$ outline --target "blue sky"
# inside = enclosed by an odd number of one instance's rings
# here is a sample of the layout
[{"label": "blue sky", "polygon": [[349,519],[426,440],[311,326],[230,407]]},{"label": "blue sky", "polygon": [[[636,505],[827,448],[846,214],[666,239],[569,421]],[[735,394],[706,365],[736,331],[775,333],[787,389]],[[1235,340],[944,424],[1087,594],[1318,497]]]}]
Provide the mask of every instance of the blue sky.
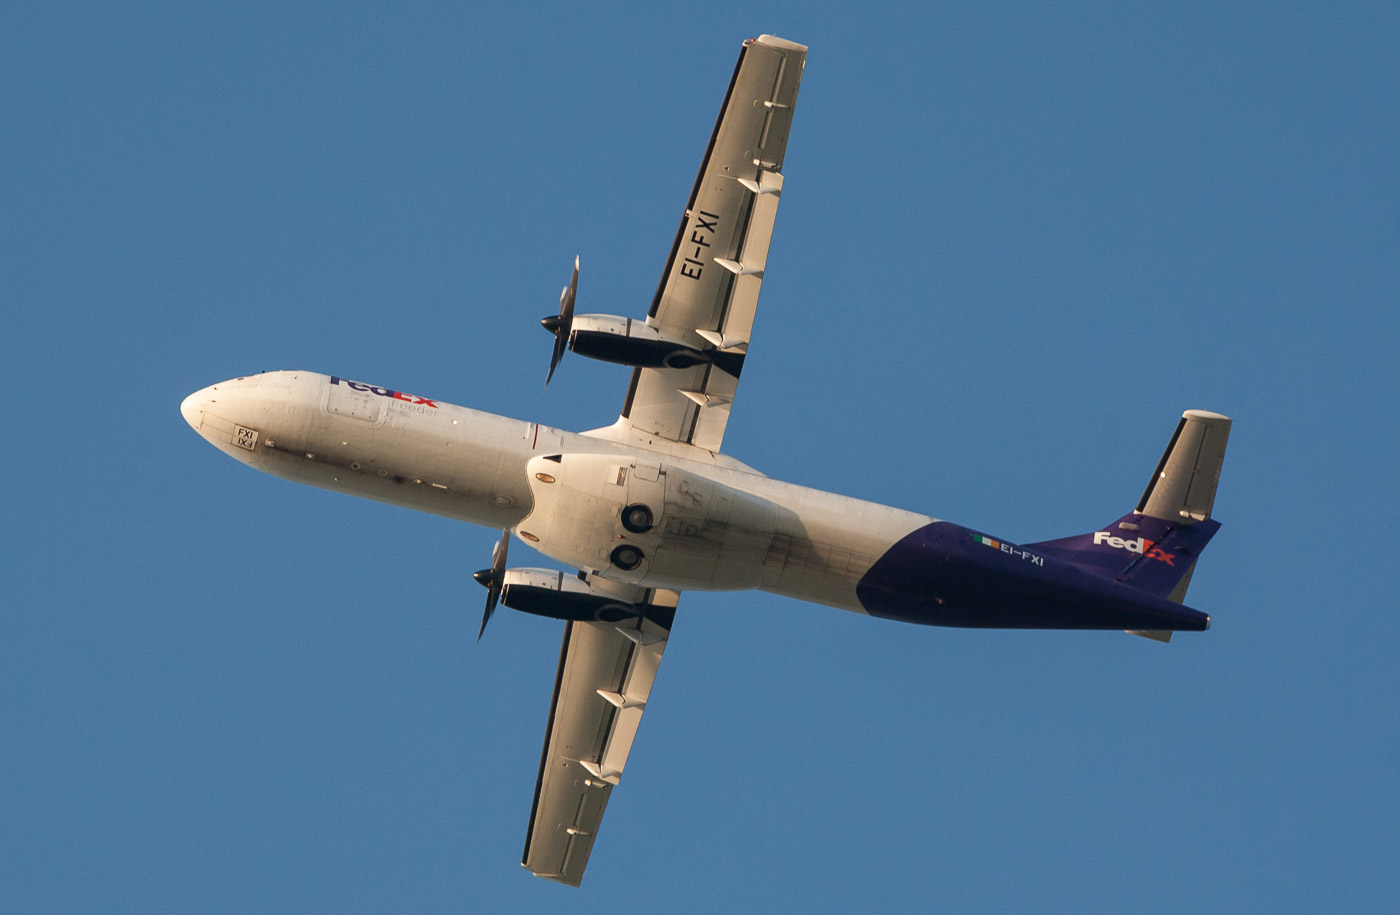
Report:
[{"label": "blue sky", "polygon": [[[997,911],[1380,910],[1397,896],[1397,608],[1384,520],[1394,516],[1400,228],[1394,4],[808,4],[615,5],[606,13],[549,2],[467,11],[452,5],[9,5],[0,16],[0,250],[11,382],[3,449],[6,598],[0,620],[0,908],[16,911],[711,911],[719,908]],[[190,432],[177,411],[186,393],[231,376],[280,367],[334,372],[574,430],[611,423],[622,403],[627,371],[570,356],[544,392],[550,340],[538,328],[579,254],[581,311],[645,313],[741,40],[766,30],[810,45],[757,328],[725,449],[776,477],[934,514],[1022,542],[1091,530],[1133,506],[1183,408],[1217,409],[1236,419],[1215,514],[1225,524],[1195,576],[1189,603],[1214,615],[1214,629],[1161,645],[1112,633],[973,632],[904,626],[758,594],[686,595],[643,727],[579,892],[533,879],[518,866],[557,655],[561,624],[503,611],[474,645],[493,532],[292,485],[231,462]]]}]

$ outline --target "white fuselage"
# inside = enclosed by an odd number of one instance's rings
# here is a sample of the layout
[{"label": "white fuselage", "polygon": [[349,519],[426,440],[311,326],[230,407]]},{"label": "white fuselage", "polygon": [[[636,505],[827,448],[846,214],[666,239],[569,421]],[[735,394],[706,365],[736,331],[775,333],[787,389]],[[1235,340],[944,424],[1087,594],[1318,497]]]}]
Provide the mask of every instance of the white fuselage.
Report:
[{"label": "white fuselage", "polygon": [[[551,558],[610,579],[659,588],[729,590],[749,587],[863,613],[855,587],[874,562],[901,538],[935,518],[775,480],[725,456],[665,442],[659,450],[609,439],[612,428],[578,434],[317,373],[281,371],[234,379],[198,391],[183,402],[181,412],[198,433],[227,454],[255,468],[280,477],[501,530],[510,530]],[[608,563],[609,550],[631,535],[615,533],[616,510],[651,485],[659,519],[655,532],[633,538],[646,550],[649,562],[630,572]],[[541,500],[551,500],[547,519],[532,513]],[[708,515],[686,504],[704,499]]]}]

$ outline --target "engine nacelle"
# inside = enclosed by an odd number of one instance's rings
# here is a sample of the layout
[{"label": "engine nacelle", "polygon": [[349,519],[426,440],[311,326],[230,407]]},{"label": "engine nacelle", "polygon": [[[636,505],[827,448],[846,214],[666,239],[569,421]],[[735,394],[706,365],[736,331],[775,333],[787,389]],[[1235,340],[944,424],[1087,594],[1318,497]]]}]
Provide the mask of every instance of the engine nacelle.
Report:
[{"label": "engine nacelle", "polygon": [[561,571],[537,568],[505,569],[500,601],[507,607],[531,614],[563,620],[617,622],[658,613],[663,615],[673,613],[673,609],[645,603],[633,603],[605,593],[577,577]]},{"label": "engine nacelle", "polygon": [[565,454],[533,458],[526,464],[535,505],[515,529],[519,536],[553,559],[612,580],[648,587],[679,589],[736,590],[756,588],[761,582],[764,560],[775,533],[777,513],[774,504],[685,469],[623,454]]},{"label": "engine nacelle", "polygon": [[584,356],[602,361],[642,368],[688,368],[702,364],[713,364],[737,378],[741,372],[745,356],[743,345],[701,350],[682,341],[668,336],[649,324],[620,316],[593,314],[573,316],[568,345],[570,350]]}]

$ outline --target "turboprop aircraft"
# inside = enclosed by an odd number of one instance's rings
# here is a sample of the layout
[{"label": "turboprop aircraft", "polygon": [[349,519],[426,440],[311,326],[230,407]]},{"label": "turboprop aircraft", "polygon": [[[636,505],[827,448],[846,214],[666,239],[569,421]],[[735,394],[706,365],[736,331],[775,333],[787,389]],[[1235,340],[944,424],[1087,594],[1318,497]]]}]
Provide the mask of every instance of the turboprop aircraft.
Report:
[{"label": "turboprop aircraft", "polygon": [[[576,433],[491,414],[379,385],[304,371],[279,371],[240,377],[204,388],[185,399],[180,412],[197,433],[231,457],[275,476],[502,530],[489,567],[474,575],[488,589],[479,638],[498,605],[566,621],[522,862],[535,875],[578,886],[612,791],[618,785],[670,635],[680,591],[756,589],[878,617],[932,626],[1124,630],[1165,642],[1178,630],[1206,630],[1211,618],[1182,604],[1197,557],[1219,527],[1211,513],[1231,420],[1213,412],[1186,410],[1137,507],[1099,529],[1043,543],[1019,543],[929,516],[778,481],[722,452],[721,446],[745,361],[783,182],[784,156],[807,48],[768,34],[745,42],[646,319],[574,314],[578,261],[557,313],[541,321],[555,337],[546,385],[566,351],[633,367],[622,413],[609,427]],[[511,534],[569,570],[506,567]]]}]

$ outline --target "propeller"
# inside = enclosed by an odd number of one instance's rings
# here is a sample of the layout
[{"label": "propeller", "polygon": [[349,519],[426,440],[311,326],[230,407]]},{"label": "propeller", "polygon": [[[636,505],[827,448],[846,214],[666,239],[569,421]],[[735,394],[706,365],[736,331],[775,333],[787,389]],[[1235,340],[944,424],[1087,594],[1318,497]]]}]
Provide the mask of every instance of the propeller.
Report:
[{"label": "propeller", "polygon": [[478,636],[479,642],[489,621],[495,610],[502,591],[510,532],[503,531],[501,540],[493,549],[491,567],[474,573],[473,578],[488,589],[486,606]]},{"label": "propeller", "polygon": [[572,324],[579,271],[579,258],[576,256],[571,279],[568,286],[561,291],[560,310],[558,316],[549,316],[541,319],[542,326],[556,337],[546,382],[547,386],[567,348]]}]

